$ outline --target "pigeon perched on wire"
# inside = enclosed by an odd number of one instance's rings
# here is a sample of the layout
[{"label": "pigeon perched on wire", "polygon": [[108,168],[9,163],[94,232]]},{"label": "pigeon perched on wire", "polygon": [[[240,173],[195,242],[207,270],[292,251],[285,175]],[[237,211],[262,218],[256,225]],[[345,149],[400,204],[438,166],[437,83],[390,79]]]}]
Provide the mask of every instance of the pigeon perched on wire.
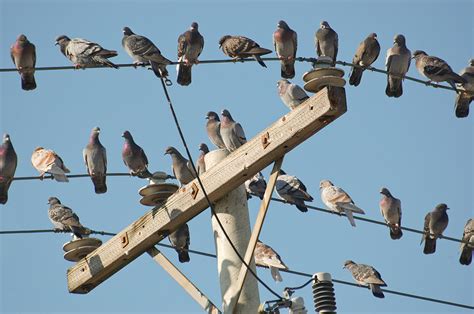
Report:
[{"label": "pigeon perched on wire", "polygon": [[287,270],[288,268],[282,260],[278,253],[271,247],[265,244],[258,240],[255,247],[254,254],[255,264],[258,266],[269,267],[272,277],[276,282],[282,282],[282,277],[279,271],[281,269]]},{"label": "pigeon perched on wire", "polygon": [[13,180],[17,166],[17,155],[11,142],[9,134],[3,134],[3,141],[0,147],[0,204],[6,204],[8,200],[8,191],[11,184]]},{"label": "pigeon perched on wire", "polygon": [[382,194],[382,198],[379,204],[382,215],[390,230],[390,237],[395,240],[401,238],[403,234],[401,228],[401,220],[402,216],[401,205],[401,201],[393,196],[387,188],[383,187],[380,192]]},{"label": "pigeon perched on wire", "polygon": [[208,146],[204,143],[201,143],[199,146],[200,155],[199,156],[196,163],[197,169],[198,174],[201,175],[206,171],[205,156],[209,151],[209,150]]},{"label": "pigeon perched on wire", "polygon": [[313,202],[313,197],[308,193],[305,185],[297,177],[286,174],[283,170],[280,170],[276,182],[275,188],[278,195],[284,200],[289,203],[294,205],[302,212],[307,212],[308,210],[305,204],[305,201],[309,202]]},{"label": "pigeon perched on wire", "polygon": [[267,185],[267,184],[261,172],[256,173],[251,179],[245,181],[245,186],[247,193],[248,198],[249,198],[253,195],[255,195],[261,199],[262,201]]},{"label": "pigeon perched on wire", "polygon": [[56,230],[65,231],[69,230],[78,238],[82,238],[86,235],[89,235],[91,231],[80,223],[79,218],[73,211],[72,209],[68,207],[63,205],[58,198],[54,197],[49,197],[48,202],[50,206],[48,210],[48,215]]},{"label": "pigeon perched on wire", "polygon": [[446,211],[449,209],[446,204],[442,203],[436,206],[433,211],[429,212],[425,217],[424,228],[424,233],[420,244],[425,242],[423,253],[426,254],[431,254],[435,253],[436,249],[436,239],[442,236],[442,234],[448,225],[449,219]]},{"label": "pigeon perched on wire", "polygon": [[474,246],[474,219],[470,218],[467,222],[464,228],[462,239],[463,243],[462,242],[460,248],[461,254],[459,260],[459,262],[463,265],[470,265],[472,261],[472,257]]},{"label": "pigeon perched on wire", "polygon": [[276,54],[281,60],[281,78],[292,79],[295,75],[295,61],[297,49],[297,33],[289,27],[286,21],[280,20],[277,25],[277,30],[273,34],[273,42]]},{"label": "pigeon perched on wire", "polygon": [[140,178],[148,178],[152,176],[152,175],[147,168],[148,166],[148,160],[146,155],[144,151],[140,146],[136,144],[130,132],[126,130],[122,135],[125,141],[122,150],[122,158],[125,164],[129,169],[129,173],[133,176],[137,176]]},{"label": "pigeon perched on wire", "polygon": [[421,74],[429,79],[429,81],[440,82],[447,81],[455,90],[456,88],[455,83],[465,83],[465,79],[453,71],[446,61],[434,56],[430,56],[425,52],[421,50],[417,50],[413,53],[413,57],[416,62],[416,67],[420,74]]},{"label": "pigeon perched on wire", "polygon": [[123,32],[122,45],[124,49],[134,61],[135,66],[147,64],[150,64],[154,74],[158,77],[167,77],[168,73],[166,66],[172,63],[171,61],[164,57],[152,41],[147,38],[147,37],[135,34],[129,27],[124,27]]},{"label": "pigeon perched on wire", "polygon": [[470,104],[474,99],[474,59],[469,59],[469,66],[465,68],[459,73],[462,78],[466,81],[463,85],[464,91],[457,93],[455,103],[455,113],[456,117],[461,118],[467,117],[469,114],[469,108]]},{"label": "pigeon perched on wire", "polygon": [[221,112],[220,133],[225,146],[229,152],[232,152],[247,142],[245,134],[243,129],[240,123],[235,122],[232,117],[230,113],[226,108]]},{"label": "pigeon perched on wire", "polygon": [[332,58],[332,65],[334,66],[337,59],[338,49],[338,34],[332,29],[327,21],[322,21],[320,24],[320,28],[316,31],[315,36],[315,45],[317,54],[319,57],[326,56]]},{"label": "pigeon perched on wire", "polygon": [[402,83],[406,74],[409,69],[411,61],[411,52],[406,46],[406,38],[402,35],[399,34],[394,37],[393,47],[387,50],[386,59],[386,69],[388,73],[387,76],[387,84],[385,92],[387,96],[396,98],[400,97],[403,93],[403,87]]},{"label": "pigeon perched on wire", "polygon": [[206,115],[206,119],[208,120],[206,124],[206,130],[210,141],[219,149],[225,149],[226,147],[222,139],[222,137],[220,131],[221,123],[219,117],[217,113],[212,111],[209,111]]},{"label": "pigeon perched on wire", "polygon": [[89,142],[83,150],[83,157],[86,167],[87,171],[90,176],[95,188],[95,193],[99,194],[106,193],[107,189],[106,182],[107,162],[106,149],[101,143],[99,139],[100,129],[99,127],[94,127],[91,132]]},{"label": "pigeon perched on wire", "polygon": [[[168,238],[171,244],[175,249],[178,254],[179,261],[182,263],[189,262],[190,260],[188,251],[190,243],[190,234],[188,225],[185,223],[182,225],[168,236]],[[177,211],[179,210],[175,209],[171,213],[171,217],[175,217]]]},{"label": "pigeon perched on wire", "polygon": [[273,52],[270,50],[265,48],[261,48],[256,42],[246,37],[242,36],[234,36],[226,35],[221,37],[219,41],[219,46],[226,55],[236,60],[245,58],[249,57],[253,57],[262,67],[267,67],[260,56]]},{"label": "pigeon perched on wire", "polygon": [[353,277],[358,284],[368,286],[374,296],[380,298],[384,298],[384,295],[380,287],[384,287],[387,286],[381,277],[380,273],[373,267],[369,265],[361,264],[356,263],[351,260],[347,260],[344,264],[344,268],[348,269],[352,274]]},{"label": "pigeon perched on wire", "polygon": [[191,82],[191,69],[193,64],[199,63],[198,58],[202,51],[204,46],[204,40],[203,36],[199,33],[198,26],[198,22],[193,22],[188,30],[184,33],[179,36],[178,41],[178,62],[180,62],[177,66],[177,80],[178,84],[185,86],[189,85]]},{"label": "pigeon perched on wire", "polygon": [[357,67],[352,67],[352,71],[350,75],[349,82],[350,85],[357,86],[360,84],[363,73],[365,69],[376,61],[379,55],[380,51],[380,45],[377,39],[377,33],[370,33],[365,40],[360,43],[358,47],[352,62],[352,63],[360,66],[363,68]]},{"label": "pigeon perched on wire", "polygon": [[71,39],[64,35],[56,37],[56,45],[59,45],[61,51],[74,65],[76,69],[85,68],[88,66],[92,66],[101,65],[115,68],[119,67],[107,59],[118,55],[117,51],[105,49],[98,44],[85,39],[77,38]]},{"label": "pigeon perched on wire", "polygon": [[277,83],[278,93],[283,103],[290,109],[294,109],[310,97],[306,93],[300,86],[296,85],[285,79],[280,79]]},{"label": "pigeon perched on wire", "polygon": [[33,90],[37,87],[34,75],[35,70],[36,58],[36,54],[35,45],[30,42],[24,34],[21,34],[13,44],[10,50],[12,60],[21,77],[21,85],[23,90]]},{"label": "pigeon perched on wire", "polygon": [[40,178],[43,179],[45,173],[50,173],[56,181],[61,182],[69,182],[66,173],[70,173],[70,171],[65,165],[63,161],[59,155],[52,150],[46,149],[42,147],[37,147],[33,152],[31,157],[31,161],[33,166],[40,174]]},{"label": "pigeon perched on wire", "polygon": [[353,213],[365,214],[365,212],[360,208],[356,206],[350,196],[341,188],[334,185],[331,181],[327,180],[321,180],[320,185],[321,199],[328,208],[336,213],[340,214],[345,213],[351,225],[354,227],[356,226],[354,218]]},{"label": "pigeon perched on wire", "polygon": [[197,177],[196,176],[190,161],[183,157],[181,153],[174,147],[171,146],[166,148],[165,153],[171,156],[172,160],[172,170],[174,175],[180,183],[182,185],[187,184]]}]

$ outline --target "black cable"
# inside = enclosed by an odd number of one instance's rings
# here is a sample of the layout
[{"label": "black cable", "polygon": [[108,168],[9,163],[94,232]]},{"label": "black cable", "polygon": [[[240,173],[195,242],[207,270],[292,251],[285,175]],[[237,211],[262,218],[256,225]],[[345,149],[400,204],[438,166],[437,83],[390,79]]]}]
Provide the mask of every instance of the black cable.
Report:
[{"label": "black cable", "polygon": [[[13,181],[35,180],[52,179],[54,179],[53,178],[53,175],[45,176],[43,177],[39,176],[35,176],[15,177],[13,179]],[[66,175],[66,177],[71,178],[79,178],[90,177],[90,175],[88,174],[74,174],[70,175]],[[130,177],[132,176],[128,173],[107,173],[104,175],[109,177],[113,176],[126,176]],[[166,178],[171,179],[177,179],[173,176],[167,175],[168,177]]]}]

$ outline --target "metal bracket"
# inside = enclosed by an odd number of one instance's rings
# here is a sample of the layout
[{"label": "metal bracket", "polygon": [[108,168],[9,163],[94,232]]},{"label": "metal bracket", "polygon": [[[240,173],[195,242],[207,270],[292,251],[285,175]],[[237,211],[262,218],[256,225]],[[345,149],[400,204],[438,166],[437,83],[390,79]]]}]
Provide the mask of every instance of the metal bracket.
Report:
[{"label": "metal bracket", "polygon": [[125,234],[121,236],[121,240],[122,248],[124,248],[129,244],[129,240],[128,235],[125,231]]},{"label": "metal bracket", "polygon": [[270,143],[270,136],[268,132],[264,133],[261,137],[261,142],[264,149],[266,149]]},{"label": "metal bracket", "polygon": [[197,196],[199,191],[199,189],[195,182],[194,181],[191,187],[192,191],[191,192],[192,197],[194,200]]}]

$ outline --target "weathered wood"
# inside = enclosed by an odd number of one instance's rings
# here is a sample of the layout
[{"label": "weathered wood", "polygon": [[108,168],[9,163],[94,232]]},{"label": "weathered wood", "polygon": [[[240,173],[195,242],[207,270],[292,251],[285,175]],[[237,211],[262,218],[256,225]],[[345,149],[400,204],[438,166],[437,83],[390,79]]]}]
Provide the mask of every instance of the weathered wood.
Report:
[{"label": "weathered wood", "polygon": [[[232,153],[219,164],[204,173],[201,179],[211,201],[216,201],[273,162],[278,159],[344,113],[347,109],[344,88],[325,88],[295,109],[279,119],[269,127],[248,142]],[[201,190],[193,197],[191,186],[197,186],[196,179],[175,193],[162,205],[153,209],[127,227],[69,269],[67,274],[68,282],[68,288],[71,293],[87,293],[160,241],[170,233],[206,209],[208,205]],[[178,210],[171,216],[172,209]]]}]

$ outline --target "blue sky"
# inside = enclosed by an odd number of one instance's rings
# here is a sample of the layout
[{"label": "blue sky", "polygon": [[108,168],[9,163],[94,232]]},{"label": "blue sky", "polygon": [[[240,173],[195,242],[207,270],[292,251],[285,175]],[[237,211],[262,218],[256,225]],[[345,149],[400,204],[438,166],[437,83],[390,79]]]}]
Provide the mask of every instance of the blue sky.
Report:
[{"label": "blue sky", "polygon": [[[474,55],[473,1],[358,1],[255,1],[233,2],[209,1],[1,1],[0,68],[12,67],[8,49],[19,34],[24,33],[37,46],[37,66],[58,66],[70,64],[54,44],[55,37],[62,34],[89,39],[120,53],[112,62],[127,63],[131,60],[121,47],[122,29],[125,25],[154,41],[166,57],[176,60],[177,37],[194,21],[198,22],[206,44],[200,59],[226,58],[218,48],[218,39],[225,34],[245,35],[267,48],[272,48],[272,35],[278,20],[283,19],[299,34],[298,56],[315,56],[313,36],[321,20],[327,20],[339,35],[339,60],[351,61],[357,46],[369,33],[376,32],[382,48],[376,67],[384,68],[385,53],[397,33],[405,34],[410,50],[422,49],[447,61],[455,71],[461,70]],[[321,179],[329,179],[346,190],[370,218],[382,220],[378,207],[380,187],[386,186],[402,201],[404,226],[420,229],[426,213],[440,202],[448,203],[450,222],[445,235],[460,238],[465,223],[473,214],[473,116],[460,120],[453,116],[454,92],[404,81],[404,96],[398,99],[385,97],[385,75],[365,72],[360,87],[346,86],[348,113],[286,155],[284,170],[302,179],[315,199],[312,205],[321,206],[318,187]],[[0,131],[9,133],[19,158],[17,176],[37,175],[30,163],[30,156],[36,145],[51,148],[61,155],[72,173],[84,173],[82,151],[94,126],[102,127],[101,141],[107,149],[110,173],[127,171],[121,159],[122,132],[128,129],[147,153],[151,170],[170,171],[170,156],[163,156],[165,147],[172,145],[184,152],[159,82],[149,70],[125,68],[40,72],[36,73],[38,88],[31,92],[21,91],[18,73],[2,73],[0,77]],[[293,207],[272,202],[260,239],[276,249],[290,269],[311,273],[326,271],[341,280],[352,280],[350,273],[341,267],[347,259],[376,266],[390,289],[473,305],[473,268],[459,265],[457,243],[440,240],[435,255],[423,255],[419,235],[406,232],[400,241],[392,241],[385,227],[360,222],[353,229],[345,218],[313,211],[303,214]],[[145,254],[87,295],[76,295],[67,293],[66,270],[73,265],[62,258],[62,244],[70,240],[67,234],[36,234],[32,235],[5,235],[0,238],[1,311],[7,313],[32,312],[39,313],[166,312],[201,312],[199,308],[166,273]],[[288,111],[275,92],[280,71],[278,62],[267,62],[268,70],[254,63],[198,65],[193,70],[193,82],[188,88],[173,84],[170,92],[190,147],[197,157],[199,142],[209,143],[204,128],[206,111],[227,108],[242,125],[249,139]],[[51,227],[47,214],[48,196],[56,196],[79,215],[83,224],[93,229],[117,232],[149,210],[139,204],[138,189],[146,183],[136,178],[108,178],[108,193],[96,196],[89,179],[75,179],[66,185],[51,181],[17,181],[11,186],[9,203],[0,209],[0,229],[43,229]],[[368,290],[335,284],[339,313],[464,312],[457,308],[387,294],[384,300],[375,299]],[[190,263],[178,266],[217,304],[221,304],[215,260],[192,254]],[[215,252],[208,209],[189,223],[192,249]],[[267,269],[259,269],[258,274],[277,291],[303,283],[307,279],[283,273],[284,283],[274,284]],[[302,84],[301,76],[310,65],[297,63],[295,83]],[[300,291],[309,310],[313,309],[310,287]],[[251,219],[255,218],[260,201],[249,200]],[[274,298],[260,286],[260,302]],[[178,259],[174,251],[164,249],[165,254],[175,263]],[[420,77],[412,64],[408,75]],[[176,70],[170,67],[171,79],[176,80]]]}]

